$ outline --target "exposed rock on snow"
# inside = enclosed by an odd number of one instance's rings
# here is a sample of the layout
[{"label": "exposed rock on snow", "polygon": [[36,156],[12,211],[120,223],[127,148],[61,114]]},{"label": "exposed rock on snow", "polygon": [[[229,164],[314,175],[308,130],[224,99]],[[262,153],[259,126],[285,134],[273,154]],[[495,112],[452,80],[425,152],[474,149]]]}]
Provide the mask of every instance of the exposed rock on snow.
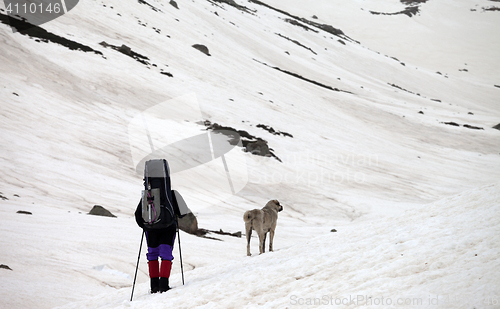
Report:
[{"label": "exposed rock on snow", "polygon": [[93,207],[88,214],[93,215],[111,217],[116,217],[116,216],[102,206],[98,205],[94,205]]},{"label": "exposed rock on snow", "polygon": [[169,4],[173,6],[174,8],[179,9],[177,2],[173,0],[170,0]]},{"label": "exposed rock on snow", "polygon": [[252,11],[248,8],[242,5],[237,4],[234,0],[209,0],[211,3],[211,1],[220,3],[224,3],[234,7],[237,9],[247,13],[252,13]]},{"label": "exposed rock on snow", "polygon": [[278,67],[272,66],[258,60],[254,59],[257,62],[286,74],[294,77],[312,84],[326,89],[338,92],[342,92],[346,93],[353,94],[352,92],[344,90],[342,90],[338,88],[323,84],[323,83],[304,77],[296,73],[285,70]]},{"label": "exposed rock on snow", "polygon": [[293,138],[293,135],[289,133],[281,131],[277,131],[272,127],[267,125],[261,124],[259,124],[255,127],[261,128],[265,130],[274,135],[281,135]]},{"label": "exposed rock on snow", "polygon": [[132,58],[141,63],[145,65],[150,65],[149,60],[150,60],[148,57],[135,52],[128,46],[124,44],[120,46],[116,46],[108,43],[104,41],[103,41],[99,44],[104,47],[109,47],[123,54]]},{"label": "exposed rock on snow", "polygon": [[230,141],[231,144],[237,144],[238,141],[234,139],[236,135],[232,135],[231,132],[236,132],[241,139],[242,145],[245,151],[255,155],[267,157],[273,157],[279,161],[282,162],[274,153],[272,149],[268,145],[267,141],[259,137],[254,136],[243,130],[238,130],[234,128],[226,126],[219,125],[218,123],[212,123],[207,120],[202,123],[207,127],[207,130],[211,130],[217,133],[224,134],[232,138]]},{"label": "exposed rock on snow", "polygon": [[420,4],[427,2],[427,0],[400,0],[400,2],[406,5],[409,5],[403,10],[398,12],[392,13],[384,13],[372,11],[369,12],[376,15],[398,15],[403,14],[412,17],[418,14],[420,10]]},{"label": "exposed rock on snow", "polygon": [[20,211],[15,212],[19,214],[32,215],[32,212],[22,210],[18,210]]},{"label": "exposed rock on snow", "polygon": [[209,50],[207,46],[200,44],[196,44],[192,45],[192,47],[207,55],[207,56],[211,56],[209,52]]},{"label": "exposed rock on snow", "polygon": [[80,50],[86,52],[92,52],[99,55],[102,55],[102,52],[95,50],[88,46],[65,38],[55,34],[47,31],[39,26],[36,26],[25,21],[14,18],[0,13],[0,22],[4,24],[9,25],[20,33],[36,40],[34,41],[47,43],[50,42],[55,43],[66,47],[71,50]]},{"label": "exposed rock on snow", "polygon": [[179,226],[179,230],[180,229],[190,234],[196,234],[198,230],[198,224],[196,216],[191,212],[189,213],[183,217],[178,219]]},{"label": "exposed rock on snow", "polygon": [[[470,129],[480,130],[484,130],[484,128],[467,124],[464,124],[463,127]],[[441,122],[444,124],[454,126],[460,127],[461,125],[455,122]]]},{"label": "exposed rock on snow", "polygon": [[300,43],[299,41],[295,40],[292,39],[279,33],[277,33],[277,35],[287,40],[292,42],[297,45],[302,47],[310,51],[314,54],[317,55],[317,53],[315,51],[308,47]]},{"label": "exposed rock on snow", "polygon": [[248,142],[246,146],[246,151],[251,153],[251,154],[268,157],[271,157],[271,153],[269,148],[267,142],[263,140],[258,140],[254,142]]},{"label": "exposed rock on snow", "polygon": [[319,32],[317,31],[305,26],[301,23],[309,24],[308,25],[316,27],[326,32],[339,37],[350,40],[350,41],[354,41],[346,35],[342,30],[327,24],[323,24],[308,20],[308,19],[296,16],[267,4],[257,0],[249,0],[249,1],[271,9],[290,17],[294,19],[284,19],[288,22],[297,26],[299,26],[307,30],[312,30],[310,31]]},{"label": "exposed rock on snow", "polygon": [[12,270],[11,271],[13,270],[8,266],[3,264],[0,264],[0,269]]},{"label": "exposed rock on snow", "polygon": [[399,15],[403,14],[408,16],[411,17],[419,13],[419,7],[417,6],[410,6],[401,11],[392,13],[387,13],[372,11],[370,11],[371,14],[378,15]]},{"label": "exposed rock on snow", "polygon": [[480,127],[467,124],[464,124],[463,127],[471,129],[480,130],[484,130],[484,128]]},{"label": "exposed rock on snow", "polygon": [[151,8],[153,11],[158,12],[163,12],[160,9],[143,0],[138,0],[138,3],[145,5]]}]

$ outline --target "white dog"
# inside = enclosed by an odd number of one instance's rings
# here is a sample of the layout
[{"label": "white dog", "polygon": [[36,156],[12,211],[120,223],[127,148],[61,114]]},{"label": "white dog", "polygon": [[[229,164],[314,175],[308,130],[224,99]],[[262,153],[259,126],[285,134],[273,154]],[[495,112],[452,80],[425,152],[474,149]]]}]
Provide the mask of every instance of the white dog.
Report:
[{"label": "white dog", "polygon": [[247,242],[247,255],[251,257],[250,248],[250,241],[252,230],[256,231],[259,237],[259,246],[260,254],[265,253],[265,241],[267,232],[271,233],[270,234],[269,251],[273,251],[273,240],[278,218],[278,212],[282,211],[283,209],[278,200],[271,200],[261,209],[257,209],[246,211],[243,218],[245,222],[245,226]]}]

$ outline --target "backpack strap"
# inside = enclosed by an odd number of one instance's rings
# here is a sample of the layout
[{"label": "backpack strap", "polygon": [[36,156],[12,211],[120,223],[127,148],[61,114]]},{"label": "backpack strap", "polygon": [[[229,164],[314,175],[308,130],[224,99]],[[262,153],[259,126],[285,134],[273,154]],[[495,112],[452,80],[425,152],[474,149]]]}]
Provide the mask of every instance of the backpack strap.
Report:
[{"label": "backpack strap", "polygon": [[171,189],[170,191],[167,187],[167,182],[168,180],[168,184],[171,188],[170,180],[169,169],[167,161],[164,158],[163,160],[163,165],[165,181],[164,180],[165,193],[168,203],[170,207],[166,207],[172,216],[173,217],[175,217],[173,205],[170,197],[168,196],[171,196]]}]

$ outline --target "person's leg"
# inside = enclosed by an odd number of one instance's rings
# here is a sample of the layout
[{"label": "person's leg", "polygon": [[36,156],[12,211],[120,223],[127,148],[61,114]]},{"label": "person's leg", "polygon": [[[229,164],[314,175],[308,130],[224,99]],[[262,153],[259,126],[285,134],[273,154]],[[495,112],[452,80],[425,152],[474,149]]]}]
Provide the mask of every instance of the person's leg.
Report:
[{"label": "person's leg", "polygon": [[151,293],[156,293],[160,291],[160,265],[158,259],[160,255],[160,246],[152,247],[150,245],[156,245],[155,241],[153,241],[155,237],[151,237],[151,233],[147,231],[146,235],[148,246],[148,251],[146,255],[147,256],[149,273],[150,279]]},{"label": "person's leg", "polygon": [[174,225],[165,230],[162,239],[162,243],[159,247],[159,255],[162,260],[160,268],[160,292],[164,292],[170,290],[169,283],[169,278],[171,273],[172,261],[174,259],[173,254],[173,246],[175,239],[175,234],[176,230]]}]

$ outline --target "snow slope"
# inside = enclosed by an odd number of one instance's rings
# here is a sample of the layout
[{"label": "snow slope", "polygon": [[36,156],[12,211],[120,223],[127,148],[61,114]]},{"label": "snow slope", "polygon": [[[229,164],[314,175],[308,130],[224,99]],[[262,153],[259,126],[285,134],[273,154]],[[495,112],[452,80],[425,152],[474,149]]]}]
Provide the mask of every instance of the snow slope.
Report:
[{"label": "snow slope", "polygon": [[[253,270],[272,283],[279,264],[288,265],[288,276],[304,276],[294,284],[282,282],[275,305],[286,306],[293,292],[303,299],[322,284],[346,295],[367,291],[361,284],[343,288],[335,286],[318,271],[334,265],[322,260],[313,263],[311,274],[301,268],[305,243],[327,256],[336,254],[327,244],[342,248],[345,259],[332,259],[344,267],[328,276],[346,275],[344,284],[366,281],[366,286],[380,286],[380,295],[425,297],[436,286],[436,294],[454,290],[485,297],[494,297],[494,284],[477,294],[478,281],[449,282],[448,269],[417,258],[392,265],[387,259],[394,253],[379,243],[391,244],[398,235],[424,253],[439,247],[450,260],[476,253],[474,247],[448,248],[445,241],[424,242],[427,231],[412,231],[413,222],[422,221],[440,206],[458,214],[446,218],[445,230],[463,220],[461,204],[469,203],[469,196],[478,196],[475,215],[469,217],[471,226],[498,204],[497,184],[469,192],[462,202],[444,198],[500,180],[500,131],[491,128],[500,122],[498,52],[496,37],[482,40],[476,33],[498,28],[498,12],[471,11],[469,7],[486,5],[484,0],[453,2],[454,11],[433,2],[422,4],[421,14],[413,17],[365,14],[367,10],[395,10],[403,5],[397,1],[355,1],[338,10],[318,1],[306,5],[299,2],[267,1],[274,9],[254,1],[238,1],[239,8],[224,2],[200,0],[178,3],[179,10],[165,1],[133,2],[102,0],[81,2],[67,14],[42,26],[47,31],[94,49],[97,53],[71,50],[59,44],[42,42],[14,32],[5,24],[0,24],[0,117],[1,215],[0,262],[13,270],[0,269],[0,295],[2,307],[15,308],[50,308],[82,300],[73,306],[127,306],[141,233],[132,217],[142,185],[142,170],[133,154],[138,145],[149,146],[146,136],[137,144],[129,127],[140,114],[159,106],[178,111],[186,118],[157,120],[164,130],[155,130],[152,143],[160,145],[206,132],[200,121],[207,120],[242,130],[266,140],[281,161],[240,152],[246,165],[234,171],[248,178],[243,190],[229,196],[213,192],[211,185],[223,187],[214,162],[172,176],[173,187],[181,192],[198,217],[200,227],[234,232],[243,230],[242,212],[263,206],[268,199],[279,198],[285,209],[280,215],[274,253],[246,258],[245,239],[211,234],[222,242],[181,233],[187,285],[180,287],[178,262],[174,268],[172,303],[189,288],[208,292],[188,306],[233,306],[251,306],[269,299],[258,284],[235,284],[245,280],[238,274]],[[142,254],[135,306],[162,306],[165,295],[147,296],[147,267]],[[401,31],[420,25],[418,45],[411,49],[400,35],[381,30],[369,41],[366,26],[378,29],[386,21]],[[488,259],[489,249],[481,247],[470,275],[491,280],[486,266],[499,267]],[[397,267],[418,264],[416,276],[407,276],[412,285],[384,283],[384,274],[398,275]],[[337,36],[295,18],[294,15],[342,29],[345,34]],[[104,218],[84,215],[96,204],[103,205],[118,217]],[[197,153],[180,149],[168,159],[195,162]],[[466,18],[472,32],[454,33],[453,27],[443,28],[436,24],[461,25]],[[477,49],[455,48],[453,53],[446,52],[451,40],[455,47],[473,40]],[[141,57],[134,59],[112,48],[126,45]],[[294,136],[272,135],[256,125],[267,125]],[[446,233],[430,219],[420,224],[439,233]],[[351,272],[360,263],[374,265],[373,271]],[[211,57],[191,47],[193,43],[208,46]],[[487,247],[499,251],[498,239],[493,237]],[[219,297],[213,287],[236,294]],[[465,60],[473,70],[456,72]],[[490,235],[483,227],[473,235]],[[479,130],[465,128],[465,124],[484,128]],[[32,215],[16,214],[18,210],[30,211]],[[258,252],[254,237],[251,251]],[[418,254],[410,245],[407,254]],[[91,296],[102,293],[106,295],[93,300]],[[349,246],[354,238],[360,247]],[[432,51],[432,59],[421,50]],[[238,293],[248,300],[234,299]],[[355,254],[364,248],[368,255]],[[395,243],[388,248],[400,250]],[[467,303],[476,304],[474,296]]]},{"label": "snow slope", "polygon": [[[325,234],[278,251],[253,258],[239,257],[222,264],[194,269],[188,273],[187,284],[160,295],[147,295],[148,284],[139,285],[136,299],[130,304],[128,290],[124,289],[65,306],[64,308],[212,308],[292,308],[299,304],[310,307],[335,306],[349,308],[362,307],[379,308],[499,308],[498,300],[500,263],[498,259],[500,236],[499,223],[500,203],[500,183],[476,189],[407,211],[403,215],[386,218],[373,222],[352,224],[335,233]],[[178,275],[171,280],[180,280]]]}]

